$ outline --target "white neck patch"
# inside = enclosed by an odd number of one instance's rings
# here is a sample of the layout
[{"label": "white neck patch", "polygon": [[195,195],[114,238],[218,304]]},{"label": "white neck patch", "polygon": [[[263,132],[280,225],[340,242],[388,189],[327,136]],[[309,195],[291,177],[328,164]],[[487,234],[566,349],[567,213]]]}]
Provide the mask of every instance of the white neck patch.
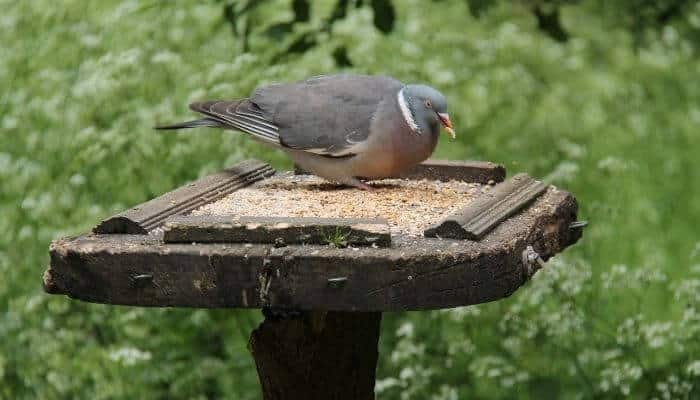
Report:
[{"label": "white neck patch", "polygon": [[413,131],[413,132],[417,134],[421,134],[421,131],[414,119],[407,102],[403,93],[403,87],[398,93],[397,98],[400,109],[405,121],[408,125]]}]

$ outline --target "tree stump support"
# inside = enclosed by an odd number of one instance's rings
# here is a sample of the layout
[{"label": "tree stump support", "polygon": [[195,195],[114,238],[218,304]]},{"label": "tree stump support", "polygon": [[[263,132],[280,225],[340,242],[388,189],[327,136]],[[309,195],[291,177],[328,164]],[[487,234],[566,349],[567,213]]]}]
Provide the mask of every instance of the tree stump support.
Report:
[{"label": "tree stump support", "polygon": [[312,311],[290,318],[281,319],[267,317],[250,336],[249,348],[255,360],[264,400],[316,399],[361,400],[374,399],[375,374],[378,355],[377,347],[380,330],[381,312],[330,312]]}]

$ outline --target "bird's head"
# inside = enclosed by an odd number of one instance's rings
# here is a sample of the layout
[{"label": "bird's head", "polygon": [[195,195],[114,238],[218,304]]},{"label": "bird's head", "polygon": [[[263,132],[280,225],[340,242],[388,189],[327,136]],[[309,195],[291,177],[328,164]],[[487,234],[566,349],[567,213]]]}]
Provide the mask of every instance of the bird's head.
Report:
[{"label": "bird's head", "polygon": [[438,91],[430,86],[418,84],[407,85],[400,90],[398,95],[399,105],[406,120],[411,128],[421,133],[426,131],[437,136],[441,124],[454,140],[455,136],[456,138],[452,123],[447,112],[447,102],[444,96]]}]

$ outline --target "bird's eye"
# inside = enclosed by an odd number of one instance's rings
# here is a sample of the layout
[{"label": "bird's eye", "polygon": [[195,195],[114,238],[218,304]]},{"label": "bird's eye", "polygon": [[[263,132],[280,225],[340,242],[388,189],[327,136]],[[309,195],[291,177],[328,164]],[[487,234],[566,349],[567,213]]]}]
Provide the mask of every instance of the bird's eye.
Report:
[{"label": "bird's eye", "polygon": [[429,100],[425,100],[425,105],[427,108],[431,108],[432,106],[432,102]]}]

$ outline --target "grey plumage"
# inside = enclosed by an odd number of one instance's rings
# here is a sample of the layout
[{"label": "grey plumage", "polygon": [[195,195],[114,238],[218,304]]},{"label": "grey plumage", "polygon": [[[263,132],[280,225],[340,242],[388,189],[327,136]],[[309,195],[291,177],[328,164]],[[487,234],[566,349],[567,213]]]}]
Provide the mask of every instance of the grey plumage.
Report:
[{"label": "grey plumage", "polygon": [[369,135],[371,118],[380,103],[388,93],[396,93],[403,86],[399,81],[386,77],[343,75],[331,75],[314,77],[298,83],[273,85],[261,87],[254,91],[251,100],[267,111],[272,120],[281,130],[281,143],[287,147],[300,150],[312,150],[316,153],[330,155],[341,155],[355,143],[365,141]]},{"label": "grey plumage", "polygon": [[436,90],[424,85],[405,85],[390,77],[345,74],[316,76],[300,82],[262,86],[256,89],[249,98],[231,101],[209,101],[192,103],[189,108],[205,115],[203,119],[172,125],[157,127],[157,129],[179,129],[205,126],[238,130],[249,134],[258,140],[282,149],[300,166],[324,178],[363,188],[369,188],[356,177],[377,178],[389,176],[411,167],[429,157],[435,147],[441,123],[452,133],[445,98]]},{"label": "grey plumage", "polygon": [[201,119],[193,120],[166,126],[159,126],[154,129],[161,130],[175,130],[188,128],[207,127],[221,128],[225,128],[226,126],[220,122],[214,119],[210,118],[203,118]]}]

